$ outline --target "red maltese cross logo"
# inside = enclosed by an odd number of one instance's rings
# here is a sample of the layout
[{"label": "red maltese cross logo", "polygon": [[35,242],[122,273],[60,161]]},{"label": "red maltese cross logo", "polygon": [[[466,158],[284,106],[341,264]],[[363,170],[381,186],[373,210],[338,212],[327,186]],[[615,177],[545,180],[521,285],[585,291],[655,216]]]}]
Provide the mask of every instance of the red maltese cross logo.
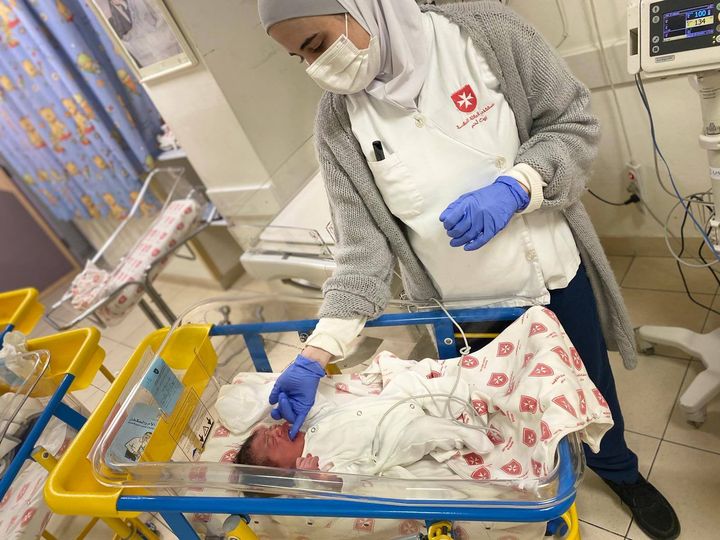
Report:
[{"label": "red maltese cross logo", "polygon": [[522,467],[519,462],[513,459],[505,465],[500,468],[509,475],[515,476],[520,475],[522,471]]},{"label": "red maltese cross logo", "polygon": [[537,442],[537,435],[535,431],[529,428],[524,428],[523,433],[523,442],[526,446],[531,447],[535,446]]},{"label": "red maltese cross logo", "polygon": [[475,453],[470,453],[463,455],[463,458],[467,464],[471,466],[475,466],[484,464],[484,459],[479,454]]},{"label": "red maltese cross logo", "polygon": [[552,351],[556,353],[560,358],[568,367],[572,367],[572,364],[570,358],[567,353],[562,347],[558,346],[552,349]]},{"label": "red maltese cross logo", "polygon": [[497,431],[493,427],[493,431],[488,431],[487,434],[488,437],[493,444],[494,446],[498,446],[504,443],[505,441],[504,437]]},{"label": "red maltese cross logo", "polygon": [[464,356],[461,362],[461,366],[464,368],[471,369],[478,367],[480,363],[478,359],[472,356]]},{"label": "red maltese cross logo", "polygon": [[534,398],[530,396],[522,395],[520,402],[520,411],[523,412],[536,413],[538,406],[538,401]]},{"label": "red maltese cross logo", "polygon": [[507,342],[501,342],[498,346],[497,357],[504,357],[508,356],[515,350],[515,346],[511,343]]},{"label": "red maltese cross logo", "polygon": [[490,378],[487,384],[489,386],[498,388],[502,387],[507,384],[509,380],[507,375],[503,373],[493,373]]},{"label": "red maltese cross logo", "polygon": [[608,404],[598,389],[593,389],[592,391],[597,401],[602,407],[609,408]]},{"label": "red maltese cross logo", "polygon": [[570,352],[572,359],[573,364],[576,369],[576,370],[580,371],[583,367],[583,363],[581,358],[578,352],[575,348],[571,347]]},{"label": "red maltese cross logo", "polygon": [[547,423],[543,421],[541,423],[541,440],[544,441],[548,440],[552,437],[552,433]]},{"label": "red maltese cross logo", "polygon": [[584,415],[587,413],[587,405],[585,396],[583,390],[579,389],[577,391],[579,402],[579,406],[581,414]]},{"label": "red maltese cross logo", "polygon": [[567,398],[563,395],[557,397],[552,400],[555,404],[562,408],[575,417],[577,417],[577,414],[574,408],[570,403]]},{"label": "red maltese cross logo", "polygon": [[483,415],[488,413],[488,405],[486,401],[479,399],[475,400],[472,400],[472,405],[474,409],[477,413],[479,415]]},{"label": "red maltese cross logo", "polygon": [[490,479],[491,475],[489,470],[484,467],[480,467],[474,471],[471,475],[472,478],[476,480],[486,480]]},{"label": "red maltese cross logo", "polygon": [[546,326],[540,323],[532,323],[531,328],[529,336],[532,336],[538,334],[547,332],[548,330]]},{"label": "red maltese cross logo", "polygon": [[554,371],[547,364],[539,363],[535,368],[529,375],[531,377],[548,377],[554,375]]},{"label": "red maltese cross logo", "polygon": [[471,113],[477,108],[477,99],[476,95],[469,84],[468,84],[450,96],[458,110],[464,113]]}]

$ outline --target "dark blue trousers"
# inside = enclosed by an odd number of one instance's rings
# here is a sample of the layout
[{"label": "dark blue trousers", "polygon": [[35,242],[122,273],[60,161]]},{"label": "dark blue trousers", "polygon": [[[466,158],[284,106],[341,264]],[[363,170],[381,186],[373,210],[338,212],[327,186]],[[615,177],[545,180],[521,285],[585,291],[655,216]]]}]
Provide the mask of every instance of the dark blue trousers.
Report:
[{"label": "dark blue trousers", "polygon": [[608,403],[614,420],[614,427],[603,436],[600,452],[596,455],[585,446],[585,455],[588,466],[601,477],[617,483],[633,483],[638,477],[638,458],[627,446],[624,436],[624,423],[604,338],[602,332],[596,303],[585,268],[582,264],[576,276],[565,289],[551,291],[551,301],[549,308],[557,315],[567,334],[582,358],[589,375]]}]

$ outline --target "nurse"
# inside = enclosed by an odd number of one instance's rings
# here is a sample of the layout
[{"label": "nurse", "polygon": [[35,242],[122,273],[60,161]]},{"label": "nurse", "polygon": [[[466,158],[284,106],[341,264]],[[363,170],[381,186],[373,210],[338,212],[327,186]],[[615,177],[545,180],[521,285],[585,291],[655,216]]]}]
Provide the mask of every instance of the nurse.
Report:
[{"label": "nurse", "polygon": [[395,265],[399,263],[406,295],[414,301],[468,301],[475,305],[514,306],[547,305],[555,312],[579,352],[592,379],[609,403],[616,426],[605,435],[599,454],[586,451],[587,464],[618,494],[647,536],[657,539],[677,539],[681,527],[669,502],[639,474],[637,457],[624,442],[624,424],[606,349],[619,350],[628,368],[636,364],[633,330],[615,278],[580,197],[584,193],[599,139],[599,124],[589,109],[590,95],[533,27],[499,2],[486,1],[420,9],[413,0],[259,0],[260,18],[269,35],[304,64],[308,74],[325,92],[319,104],[315,132],[317,151],[331,207],[337,242],[335,274],[325,284],[321,320],[303,352],[281,375],[271,395],[274,417],[292,422],[291,439],[297,435],[313,402],[325,366],[334,357],[342,356],[368,320],[380,315],[387,304]]}]

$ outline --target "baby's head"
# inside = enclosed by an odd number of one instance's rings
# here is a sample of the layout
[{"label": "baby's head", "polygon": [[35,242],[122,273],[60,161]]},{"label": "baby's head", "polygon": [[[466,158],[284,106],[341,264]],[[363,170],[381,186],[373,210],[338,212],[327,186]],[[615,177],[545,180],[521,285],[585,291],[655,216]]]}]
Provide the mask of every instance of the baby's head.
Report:
[{"label": "baby's head", "polygon": [[287,469],[295,468],[296,460],[303,455],[305,433],[299,432],[294,442],[289,438],[290,424],[285,423],[272,426],[262,426],[257,428],[241,447],[235,459],[236,464],[282,468]]}]

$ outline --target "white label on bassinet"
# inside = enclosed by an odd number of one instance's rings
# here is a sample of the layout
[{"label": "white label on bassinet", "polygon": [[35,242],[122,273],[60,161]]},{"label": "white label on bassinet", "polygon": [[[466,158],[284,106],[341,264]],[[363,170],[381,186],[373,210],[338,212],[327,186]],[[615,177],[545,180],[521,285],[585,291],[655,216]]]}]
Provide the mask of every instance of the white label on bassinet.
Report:
[{"label": "white label on bassinet", "polygon": [[188,461],[194,462],[199,460],[211,433],[215,420],[208,410],[192,389],[188,389],[180,400],[175,413],[171,419],[172,423],[169,432],[170,437],[175,441],[178,447]]},{"label": "white label on bassinet", "polygon": [[183,386],[175,374],[162,358],[156,357],[142,380],[141,386],[150,392],[165,415],[171,415],[183,390]]},{"label": "white label on bassinet", "polygon": [[142,403],[137,403],[130,410],[124,422],[111,442],[107,453],[108,463],[112,465],[139,461],[158,423],[159,413],[156,407]]}]

